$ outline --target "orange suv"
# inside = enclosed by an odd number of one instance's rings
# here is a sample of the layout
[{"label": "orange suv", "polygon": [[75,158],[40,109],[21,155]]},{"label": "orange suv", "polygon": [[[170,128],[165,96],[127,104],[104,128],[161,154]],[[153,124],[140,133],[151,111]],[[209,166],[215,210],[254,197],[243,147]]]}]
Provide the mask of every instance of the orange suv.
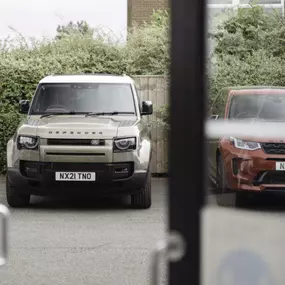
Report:
[{"label": "orange suv", "polygon": [[[217,199],[221,198],[222,194],[232,192],[236,192],[236,205],[245,203],[249,197],[248,194],[285,190],[285,141],[267,139],[257,140],[235,137],[222,137],[218,140],[210,140],[210,166],[209,171],[210,177],[217,186]],[[224,89],[223,98],[227,99],[217,107],[219,115],[211,116],[216,119],[222,114],[225,120],[245,120],[245,122],[252,121],[281,122],[285,122],[285,88],[281,87],[236,87]]]}]

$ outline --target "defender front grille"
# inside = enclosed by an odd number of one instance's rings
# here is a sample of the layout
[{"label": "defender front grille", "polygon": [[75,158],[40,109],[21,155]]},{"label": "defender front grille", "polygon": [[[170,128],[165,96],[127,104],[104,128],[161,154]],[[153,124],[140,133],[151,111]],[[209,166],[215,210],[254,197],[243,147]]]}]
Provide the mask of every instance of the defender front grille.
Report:
[{"label": "defender front grille", "polygon": [[262,147],[265,153],[270,154],[275,154],[280,155],[285,154],[285,143],[262,143]]},{"label": "defender front grille", "polygon": [[[47,139],[47,144],[50,145],[56,145],[58,146],[63,145],[70,146],[74,145],[87,146],[92,146],[92,139]],[[99,142],[99,146],[104,146],[105,144],[105,140],[100,139]]]}]

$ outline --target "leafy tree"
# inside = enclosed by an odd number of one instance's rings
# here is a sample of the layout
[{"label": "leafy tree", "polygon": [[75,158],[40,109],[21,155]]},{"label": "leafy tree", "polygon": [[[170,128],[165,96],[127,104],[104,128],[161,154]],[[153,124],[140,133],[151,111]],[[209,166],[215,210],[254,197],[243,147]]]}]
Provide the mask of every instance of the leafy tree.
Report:
[{"label": "leafy tree", "polygon": [[86,21],[78,21],[75,23],[74,24],[71,20],[67,25],[59,25],[57,28],[57,32],[56,39],[61,39],[65,36],[69,36],[73,34],[79,34],[85,36],[93,36],[94,32],[94,29],[91,28]]},{"label": "leafy tree", "polygon": [[285,24],[284,17],[278,12],[280,11],[274,9],[270,12],[265,11],[263,7],[253,3],[250,8],[239,8],[234,16],[228,19],[218,26],[217,32],[212,35],[212,36],[217,42],[214,53],[217,56],[223,57],[225,55],[230,55],[237,56],[242,59],[253,54],[256,51],[263,49],[269,54],[275,56],[285,56]]},{"label": "leafy tree", "polygon": [[235,15],[222,22],[213,36],[216,41],[216,46],[213,53],[213,56],[208,64],[209,88],[209,107],[213,110],[219,109],[219,103],[225,100],[221,95],[220,91],[225,87],[233,86],[260,85],[285,86],[285,22],[284,17],[278,11],[273,9],[271,12],[266,11],[262,6],[258,6],[255,2],[250,8],[239,8]]},{"label": "leafy tree", "polygon": [[164,27],[168,28],[170,24],[170,18],[169,11],[168,9],[164,10],[158,9],[160,10],[154,10],[151,19],[151,25],[162,27]]}]

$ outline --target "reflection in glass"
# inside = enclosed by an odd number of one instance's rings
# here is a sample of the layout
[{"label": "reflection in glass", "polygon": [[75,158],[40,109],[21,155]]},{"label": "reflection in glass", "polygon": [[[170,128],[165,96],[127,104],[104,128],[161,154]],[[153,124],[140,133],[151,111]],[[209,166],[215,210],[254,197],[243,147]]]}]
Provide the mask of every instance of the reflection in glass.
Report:
[{"label": "reflection in glass", "polygon": [[252,119],[272,121],[285,121],[285,88],[283,94],[280,92],[275,93],[273,88],[273,91],[269,93],[264,94],[264,92],[254,92],[254,94],[247,93],[240,95],[232,97],[230,106],[229,115],[229,119]]},{"label": "reflection in glass", "polygon": [[130,84],[122,84],[84,83],[62,84],[55,83],[53,84],[41,84],[37,90],[31,109],[31,115],[39,114],[43,114],[51,112],[66,112],[71,111],[77,113],[102,112],[127,112],[135,114],[135,108],[132,90]]},{"label": "reflection in glass", "polygon": [[231,0],[208,0],[208,4],[231,4],[234,2]]},{"label": "reflection in glass", "polygon": [[[258,3],[259,4],[280,4],[283,2],[280,0],[259,0]],[[254,3],[257,1],[251,0],[240,0],[240,4],[249,4]]]}]

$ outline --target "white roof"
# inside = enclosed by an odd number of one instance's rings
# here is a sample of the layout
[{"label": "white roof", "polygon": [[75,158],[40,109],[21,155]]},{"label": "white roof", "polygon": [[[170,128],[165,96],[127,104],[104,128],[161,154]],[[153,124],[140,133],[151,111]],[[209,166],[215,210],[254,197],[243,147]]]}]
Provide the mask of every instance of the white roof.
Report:
[{"label": "white roof", "polygon": [[48,76],[40,80],[40,83],[121,83],[134,84],[133,79],[128,76],[124,75],[107,75],[95,74],[93,75],[56,75]]}]

